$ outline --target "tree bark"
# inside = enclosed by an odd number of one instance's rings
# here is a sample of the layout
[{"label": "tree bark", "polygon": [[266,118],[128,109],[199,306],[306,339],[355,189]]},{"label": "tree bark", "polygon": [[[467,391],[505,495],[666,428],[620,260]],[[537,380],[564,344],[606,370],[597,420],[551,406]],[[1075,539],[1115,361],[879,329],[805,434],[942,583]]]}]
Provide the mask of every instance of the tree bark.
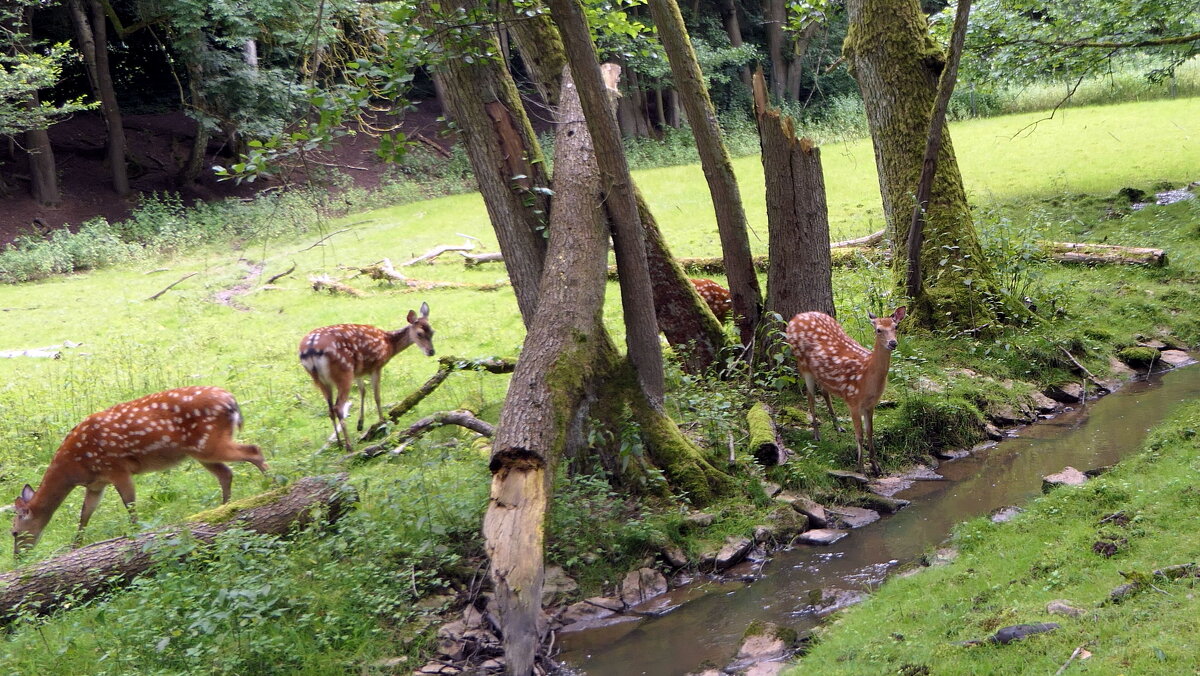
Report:
[{"label": "tree bark", "polygon": [[549,0],[552,18],[559,29],[595,150],[600,171],[603,201],[609,214],[619,274],[628,354],[648,398],[656,405],[661,405],[664,392],[664,376],[651,283],[647,265],[642,226],[627,162],[615,120],[610,110],[609,102],[584,14],[578,0]]},{"label": "tree bark", "polygon": [[297,527],[312,522],[315,515],[332,524],[349,510],[358,497],[346,482],[348,474],[304,478],[273,492],[238,501],[195,515],[187,522],[149,533],[99,542],[41,562],[0,575],[0,623],[8,623],[23,613],[46,614],[55,611],[66,597],[79,603],[126,585],[139,575],[150,574],[161,549],[182,536],[204,544],[211,543],[219,534],[232,529],[248,529],[262,534],[285,535]]},{"label": "tree bark", "polygon": [[510,2],[497,3],[501,18],[506,21],[518,51],[532,78],[542,100],[552,109],[557,106],[561,92],[561,76],[566,63],[565,51],[560,36],[549,15],[544,12],[537,12],[532,16],[518,15],[515,4]]},{"label": "tree bark", "polygon": [[563,79],[556,136],[555,198],[551,211],[550,238],[539,303],[506,395],[489,464],[493,473],[491,496],[483,527],[502,628],[508,675],[529,676],[545,629],[539,622],[543,570],[544,524],[556,463],[584,443],[584,423],[589,402],[597,400],[596,389],[617,358],[602,323],[608,233],[602,210],[595,208],[602,196],[599,170],[575,87],[567,74]]},{"label": "tree bark", "polygon": [[[941,50],[929,37],[925,17],[916,0],[847,0],[850,27],[842,51],[862,92],[873,142],[886,220],[894,248],[893,264],[900,278],[906,268],[909,221],[915,204],[914,189],[918,183],[938,80],[945,61]],[[989,323],[996,317],[988,299],[999,298],[991,271],[981,251],[948,131],[943,133],[937,171],[925,215],[927,226],[921,264],[928,273],[923,297],[911,299],[910,314],[916,313],[916,321],[928,327],[972,327]]]},{"label": "tree bark", "polygon": [[762,0],[762,4],[766,37],[768,58],[771,66],[770,91],[773,97],[780,99],[784,98],[787,75],[787,63],[784,57],[784,32],[783,28],[786,21],[786,13],[785,0]]},{"label": "tree bark", "polygon": [[[724,26],[732,47],[740,47],[744,44],[736,0],[721,0],[721,10]],[[739,76],[747,91],[751,89],[752,84],[750,67],[746,65],[740,69]]]},{"label": "tree bark", "polygon": [[100,104],[107,131],[107,157],[114,191],[122,197],[130,192],[126,160],[127,146],[120,109],[117,101],[108,57],[107,24],[100,0],[87,0],[87,7],[91,14],[90,19],[81,0],[71,0],[68,4],[80,49],[93,90]]},{"label": "tree bark", "polygon": [[959,61],[965,38],[970,7],[970,0],[959,0],[953,31],[948,62],[940,78],[924,154],[907,241],[908,252],[906,282],[907,291],[910,298],[919,298],[923,296],[923,273],[921,265],[921,255],[924,237],[925,211],[932,188],[947,110],[956,80]]},{"label": "tree bark", "polygon": [[735,320],[743,345],[749,345],[760,318],[762,295],[752,261],[746,218],[737,181],[721,133],[719,123],[681,14],[675,0],[650,0],[649,5],[661,40],[667,53],[676,87],[680,94],[689,119],[714,207],[733,304]]},{"label": "tree bark", "polygon": [[[446,103],[456,119],[512,281],[524,323],[528,327],[538,304],[538,289],[546,248],[544,233],[549,208],[548,178],[539,145],[525,112],[512,77],[501,61],[483,58],[468,61],[458,58],[448,58],[437,68]],[[426,1],[423,6],[426,15],[432,18],[434,3]],[[447,52],[453,49],[448,33],[441,32]],[[493,36],[488,41],[498,50]]]},{"label": "tree bark", "polygon": [[[57,206],[61,201],[61,195],[58,185],[55,159],[47,129],[28,129],[25,134],[25,148],[28,157],[31,182],[31,195],[39,205],[48,207]],[[31,108],[39,106],[39,99],[36,91],[30,98],[27,104]]]},{"label": "tree bark", "polygon": [[835,315],[832,284],[832,268],[825,189],[819,151],[808,138],[797,138],[792,120],[768,105],[766,89],[761,72],[755,74],[755,105],[766,184],[766,199],[769,235],[768,310],[778,313],[785,322],[800,312],[816,310],[831,315]]}]

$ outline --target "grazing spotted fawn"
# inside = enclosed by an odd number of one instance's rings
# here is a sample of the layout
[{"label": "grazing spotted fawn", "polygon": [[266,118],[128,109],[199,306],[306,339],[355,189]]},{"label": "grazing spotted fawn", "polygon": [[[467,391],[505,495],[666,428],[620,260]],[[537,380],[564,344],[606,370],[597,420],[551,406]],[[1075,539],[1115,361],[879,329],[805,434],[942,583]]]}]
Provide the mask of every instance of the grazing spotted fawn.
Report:
[{"label": "grazing spotted fawn", "polygon": [[724,323],[732,307],[731,295],[728,290],[712,280],[693,278],[689,280],[700,296],[705,302],[720,323]]},{"label": "grazing spotted fawn", "polygon": [[225,462],[247,461],[265,473],[268,467],[258,446],[235,443],[234,435],[244,422],[234,395],[218,387],[185,387],[156,393],[90,415],[70,431],[57,451],[36,490],[26,484],[14,504],[16,515],[12,529],[15,558],[36,544],[48,522],[72,490],[79,485],[86,488],[75,544],[81,543],[82,533],[109,483],[114,486],[136,525],[134,474],[165,470],[192,456],[219,481],[223,504],[229,500],[233,473]]},{"label": "grazing spotted fawn", "polygon": [[299,356],[301,363],[325,398],[335,437],[342,444],[348,453],[353,452],[345,422],[349,409],[349,399],[352,383],[357,380],[360,395],[360,413],[357,430],[362,431],[365,405],[365,386],[362,378],[370,375],[380,421],[384,419],[380,394],[380,377],[382,368],[398,353],[414,343],[428,356],[434,356],[433,337],[434,332],[428,320],[429,305],[422,302],[419,315],[410,309],[407,316],[407,327],[394,331],[386,331],[369,325],[343,324],[314,329],[300,341]]},{"label": "grazing spotted fawn", "polygon": [[814,389],[819,385],[835,426],[840,431],[830,398],[831,392],[847,402],[853,424],[857,448],[857,463],[859,470],[863,471],[863,440],[865,435],[873,473],[879,473],[873,438],[873,413],[886,385],[892,352],[898,345],[896,334],[898,325],[906,313],[906,307],[898,307],[891,316],[879,318],[869,313],[875,332],[874,350],[870,352],[848,336],[835,319],[821,312],[807,312],[795,315],[787,325],[786,339],[796,356],[799,370],[805,381],[814,438],[819,440],[818,424],[815,412]]}]

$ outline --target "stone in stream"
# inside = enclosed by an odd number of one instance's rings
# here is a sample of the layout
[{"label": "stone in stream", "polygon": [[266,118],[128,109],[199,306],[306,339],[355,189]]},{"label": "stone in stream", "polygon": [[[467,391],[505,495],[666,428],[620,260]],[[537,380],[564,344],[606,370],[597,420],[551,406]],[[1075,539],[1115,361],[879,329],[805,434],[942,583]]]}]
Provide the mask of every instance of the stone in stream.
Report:
[{"label": "stone in stream", "polygon": [[799,541],[804,543],[818,545],[830,545],[849,535],[846,531],[835,529],[824,528],[806,531],[799,536]]},{"label": "stone in stream", "polygon": [[624,609],[625,604],[618,599],[603,597],[594,597],[569,605],[558,618],[563,625],[569,625],[579,622],[589,622],[609,617]]},{"label": "stone in stream", "polygon": [[819,617],[824,617],[847,607],[861,602],[867,598],[868,594],[864,591],[855,589],[825,588],[826,589],[813,590],[809,591],[809,605],[807,609]]},{"label": "stone in stream", "polygon": [[726,541],[726,543],[715,556],[714,561],[715,568],[719,571],[730,567],[742,560],[754,545],[754,539],[743,537],[736,537],[730,536]]},{"label": "stone in stream", "polygon": [[880,519],[879,513],[873,510],[857,507],[842,505],[826,507],[827,512],[833,515],[834,522],[841,527],[852,529],[863,527]]},{"label": "stone in stream", "polygon": [[865,506],[878,512],[883,512],[892,514],[909,505],[912,501],[889,497],[870,492],[862,495],[855,498],[855,501]]},{"label": "stone in stream", "polygon": [[1059,406],[1058,402],[1043,394],[1035,392],[1031,396],[1034,408],[1040,413],[1049,413],[1058,410]]},{"label": "stone in stream", "polygon": [[661,554],[664,561],[673,568],[681,568],[687,565],[689,561],[682,549],[677,546],[672,545],[662,548]]},{"label": "stone in stream", "polygon": [[1089,479],[1084,473],[1072,467],[1068,466],[1060,472],[1044,476],[1042,486],[1043,492],[1047,492],[1059,486],[1076,486],[1083,485]]},{"label": "stone in stream", "polygon": [[778,495],[775,499],[791,506],[794,510],[807,517],[810,525],[816,528],[825,528],[828,524],[828,518],[823,506],[807,497],[802,495],[797,495],[784,491]]},{"label": "stone in stream", "polygon": [[870,478],[861,473],[847,470],[826,470],[827,475],[851,485],[864,486],[870,482]]},{"label": "stone in stream", "polygon": [[1186,365],[1196,361],[1188,353],[1180,350],[1167,350],[1160,353],[1159,358],[1160,361],[1174,368]]},{"label": "stone in stream", "polygon": [[633,606],[663,594],[668,590],[668,584],[664,575],[658,571],[650,568],[642,568],[635,571],[630,571],[623,580],[620,586],[620,598],[626,605]]},{"label": "stone in stream", "polygon": [[1060,386],[1052,386],[1046,389],[1043,394],[1053,400],[1065,404],[1073,404],[1082,401],[1085,393],[1083,386],[1079,383],[1068,383]]}]

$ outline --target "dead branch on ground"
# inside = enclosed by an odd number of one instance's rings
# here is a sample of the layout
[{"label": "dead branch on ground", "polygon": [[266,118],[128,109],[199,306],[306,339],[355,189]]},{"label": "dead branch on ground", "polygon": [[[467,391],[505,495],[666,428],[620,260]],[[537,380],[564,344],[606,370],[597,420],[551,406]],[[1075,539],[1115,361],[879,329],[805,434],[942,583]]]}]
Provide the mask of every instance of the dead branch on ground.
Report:
[{"label": "dead branch on ground", "polygon": [[146,299],[152,301],[157,299],[160,297],[173,287],[182,282],[198,274],[198,272],[192,272],[180,278],[152,296]]},{"label": "dead branch on ground", "polygon": [[424,254],[401,264],[401,267],[406,267],[424,261],[432,261],[442,254],[451,251],[468,251],[473,250],[475,243],[480,241],[478,238],[461,233],[456,233],[467,240],[464,244],[459,246],[451,245],[442,245],[435,247]]},{"label": "dead branch on ground", "polygon": [[296,264],[293,260],[292,265],[289,269],[285,271],[272,276],[266,281],[266,285],[272,284],[283,277],[288,275],[295,271],[296,267]]},{"label": "dead branch on ground", "polygon": [[386,416],[392,420],[397,420],[407,412],[413,408],[436,389],[451,373],[458,371],[476,371],[497,374],[512,373],[516,365],[516,360],[512,359],[496,358],[466,359],[450,356],[439,357],[439,370],[419,388],[389,410]]},{"label": "dead branch on ground", "polygon": [[320,292],[325,290],[332,295],[342,294],[354,297],[361,297],[365,295],[362,291],[334,279],[327,275],[322,275],[309,278],[310,282],[314,291]]},{"label": "dead branch on ground", "polygon": [[458,425],[490,439],[494,434],[494,426],[476,417],[472,411],[461,410],[441,411],[417,421],[384,443],[366,447],[357,452],[343,456],[343,460],[356,459],[363,460],[385,454],[400,455],[413,443],[430,430],[445,425]]}]

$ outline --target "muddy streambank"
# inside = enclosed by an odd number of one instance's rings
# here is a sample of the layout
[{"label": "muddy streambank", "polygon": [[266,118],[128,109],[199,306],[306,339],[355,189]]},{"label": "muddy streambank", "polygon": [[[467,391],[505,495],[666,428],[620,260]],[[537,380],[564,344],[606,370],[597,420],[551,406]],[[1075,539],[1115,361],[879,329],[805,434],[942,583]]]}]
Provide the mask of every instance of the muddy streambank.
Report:
[{"label": "muddy streambank", "polygon": [[761,563],[751,579],[700,581],[673,589],[654,603],[655,611],[648,615],[631,615],[596,629],[558,634],[560,672],[592,676],[677,675],[731,664],[747,627],[754,622],[770,622],[802,632],[815,626],[831,605],[852,600],[900,569],[929,564],[925,554],[945,540],[956,523],[1026,503],[1042,492],[1042,477],[1070,466],[1085,470],[1108,466],[1137,451],[1149,430],[1160,422],[1176,404],[1200,397],[1200,367],[1192,366],[1134,381],[1112,394],[1044,421],[1015,430],[1016,436],[956,460],[944,462],[937,470],[940,479],[917,481],[895,496],[912,501],[904,510],[852,531],[849,536],[829,546],[796,545]]}]

